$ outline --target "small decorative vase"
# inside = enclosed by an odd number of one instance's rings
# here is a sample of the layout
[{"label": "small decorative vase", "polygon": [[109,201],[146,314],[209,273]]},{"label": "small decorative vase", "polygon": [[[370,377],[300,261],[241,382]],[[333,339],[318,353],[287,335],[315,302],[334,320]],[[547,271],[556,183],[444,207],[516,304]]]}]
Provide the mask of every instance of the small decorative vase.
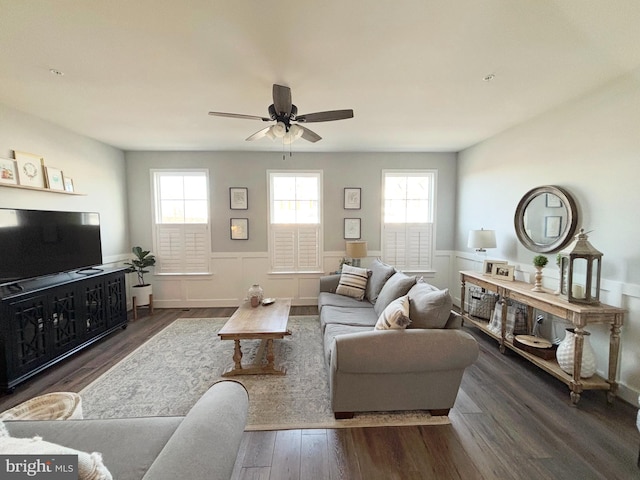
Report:
[{"label": "small decorative vase", "polygon": [[536,266],[535,282],[534,286],[532,290],[534,292],[543,292],[542,283],[542,271],[543,267],[540,267]]},{"label": "small decorative vase", "polygon": [[[571,375],[573,374],[575,343],[575,328],[567,328],[565,337],[558,346],[556,353],[556,357],[559,365],[562,370]],[[589,332],[583,331],[583,345],[581,369],[581,378],[588,378],[594,375],[596,371],[596,364],[595,353],[589,341]]]},{"label": "small decorative vase", "polygon": [[251,288],[249,289],[248,294],[248,298],[253,308],[257,307],[263,300],[263,291],[262,287],[258,284],[253,284]]}]

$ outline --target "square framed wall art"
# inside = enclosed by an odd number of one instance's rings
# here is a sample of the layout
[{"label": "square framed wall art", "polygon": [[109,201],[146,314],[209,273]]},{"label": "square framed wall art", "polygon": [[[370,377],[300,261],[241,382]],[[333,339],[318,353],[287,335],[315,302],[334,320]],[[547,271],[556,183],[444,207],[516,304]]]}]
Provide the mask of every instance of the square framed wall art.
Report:
[{"label": "square framed wall art", "polygon": [[230,210],[248,210],[248,188],[244,187],[229,187],[230,203]]},{"label": "square framed wall art", "polygon": [[248,222],[248,218],[230,218],[230,236],[231,240],[249,240]]},{"label": "square framed wall art", "polygon": [[0,184],[12,184],[16,185],[18,178],[16,168],[16,162],[12,159],[0,158]]},{"label": "square framed wall art", "polygon": [[41,188],[45,188],[44,165],[44,157],[26,152],[14,151],[14,155],[17,166],[19,185]]}]

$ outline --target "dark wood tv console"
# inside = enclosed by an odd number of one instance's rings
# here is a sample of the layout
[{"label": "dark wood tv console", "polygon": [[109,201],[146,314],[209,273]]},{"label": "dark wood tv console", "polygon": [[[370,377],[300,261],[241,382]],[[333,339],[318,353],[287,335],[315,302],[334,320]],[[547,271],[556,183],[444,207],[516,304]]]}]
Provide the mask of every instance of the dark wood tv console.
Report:
[{"label": "dark wood tv console", "polygon": [[92,274],[65,273],[17,283],[17,285],[0,287],[0,388],[12,393],[16,385],[106,336],[118,328],[126,328],[127,322],[125,278],[125,268],[105,268]]}]

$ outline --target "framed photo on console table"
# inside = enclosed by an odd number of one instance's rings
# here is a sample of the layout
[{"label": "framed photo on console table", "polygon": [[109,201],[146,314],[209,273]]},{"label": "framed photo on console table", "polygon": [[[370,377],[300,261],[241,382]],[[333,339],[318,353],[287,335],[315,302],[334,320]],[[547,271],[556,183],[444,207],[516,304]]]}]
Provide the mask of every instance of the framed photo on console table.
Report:
[{"label": "framed photo on console table", "polygon": [[515,266],[504,263],[505,264],[494,264],[492,268],[492,272],[491,276],[497,279],[510,281],[514,281],[514,276]]},{"label": "framed photo on console table", "polygon": [[508,263],[507,261],[499,260],[484,260],[483,269],[483,275],[492,275],[494,265],[503,264],[503,265]]}]

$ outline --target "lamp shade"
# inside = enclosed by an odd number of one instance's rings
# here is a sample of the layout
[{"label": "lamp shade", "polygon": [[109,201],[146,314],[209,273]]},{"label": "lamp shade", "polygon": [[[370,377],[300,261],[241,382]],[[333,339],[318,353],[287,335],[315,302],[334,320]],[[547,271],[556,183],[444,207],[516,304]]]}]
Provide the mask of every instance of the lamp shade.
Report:
[{"label": "lamp shade", "polygon": [[487,230],[482,229],[478,230],[470,230],[468,238],[468,247],[473,248],[477,250],[483,250],[487,248],[496,248],[496,238],[494,230]]},{"label": "lamp shade", "polygon": [[354,259],[359,258],[365,258],[367,255],[367,241],[347,241],[346,244],[346,250],[347,256]]}]

